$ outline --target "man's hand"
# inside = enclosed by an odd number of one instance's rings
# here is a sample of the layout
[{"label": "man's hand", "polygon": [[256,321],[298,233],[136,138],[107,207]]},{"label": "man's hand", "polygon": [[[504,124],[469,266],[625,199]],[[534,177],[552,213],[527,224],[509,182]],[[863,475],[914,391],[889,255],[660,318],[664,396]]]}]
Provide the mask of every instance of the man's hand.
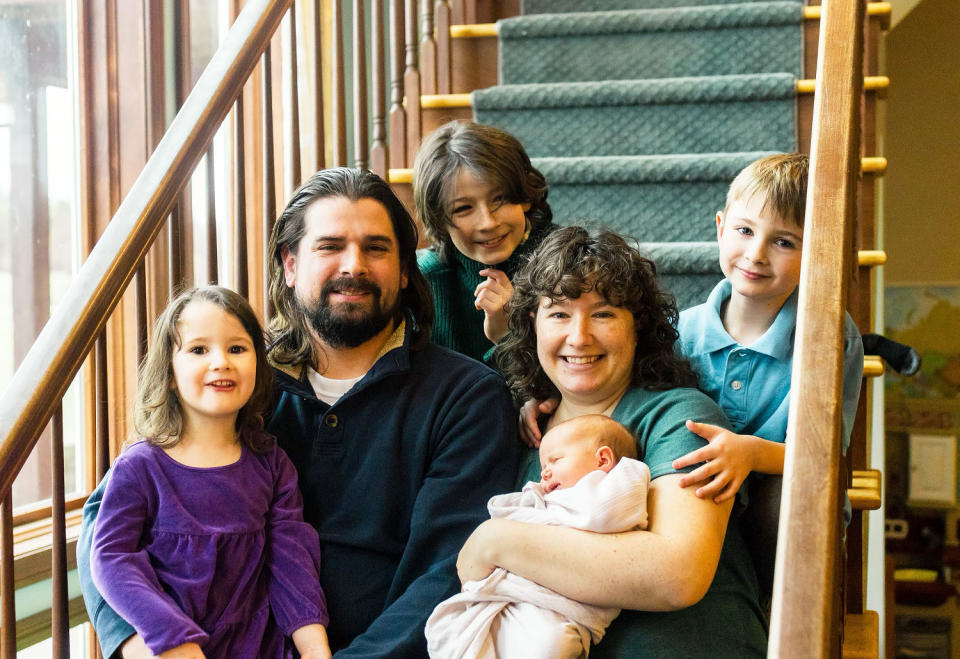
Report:
[{"label": "man's hand", "polygon": [[507,319],[503,308],[512,296],[514,290],[512,284],[507,276],[503,271],[492,268],[486,268],[478,273],[488,279],[479,284],[475,290],[475,308],[484,311],[484,335],[496,345],[507,332]]},{"label": "man's hand", "polygon": [[467,540],[460,552],[457,559],[457,571],[462,584],[470,581],[478,581],[487,577],[498,567],[492,560],[491,549],[496,541],[496,520],[487,520],[474,530]]},{"label": "man's hand", "polygon": [[688,420],[685,426],[692,432],[707,440],[708,445],[687,454],[673,461],[672,465],[675,470],[703,462],[704,464],[691,472],[683,475],[679,482],[682,488],[707,480],[710,481],[696,490],[695,495],[700,498],[712,498],[715,503],[722,503],[735,495],[746,478],[754,468],[756,452],[760,451],[762,439],[749,435],[739,435],[718,426],[700,423]]},{"label": "man's hand", "polygon": [[159,655],[159,659],[205,659],[205,656],[200,647],[194,643],[186,643],[166,651]]},{"label": "man's hand", "polygon": [[525,402],[521,408],[519,418],[519,435],[522,441],[531,448],[538,448],[541,440],[541,434],[538,421],[540,416],[553,414],[560,402],[560,398],[551,398],[543,401],[532,399]]}]

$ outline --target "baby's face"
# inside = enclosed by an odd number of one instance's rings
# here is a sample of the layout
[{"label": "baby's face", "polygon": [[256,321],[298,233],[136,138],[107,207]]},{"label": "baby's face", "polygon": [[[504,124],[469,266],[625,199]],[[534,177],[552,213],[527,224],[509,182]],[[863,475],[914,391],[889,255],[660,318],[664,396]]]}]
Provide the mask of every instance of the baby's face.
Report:
[{"label": "baby's face", "polygon": [[576,424],[567,423],[559,426],[544,435],[539,449],[539,453],[542,470],[541,475],[541,484],[546,492],[573,486],[586,474],[599,468],[596,443],[582,436],[583,429]]}]

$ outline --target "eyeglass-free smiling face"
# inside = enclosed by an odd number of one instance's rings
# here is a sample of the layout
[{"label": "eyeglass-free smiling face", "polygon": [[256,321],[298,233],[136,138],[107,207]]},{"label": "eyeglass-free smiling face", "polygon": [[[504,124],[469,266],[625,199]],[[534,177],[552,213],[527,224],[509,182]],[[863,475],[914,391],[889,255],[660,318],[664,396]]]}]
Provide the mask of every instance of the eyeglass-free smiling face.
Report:
[{"label": "eyeglass-free smiling face", "polygon": [[612,305],[593,290],[573,299],[562,298],[555,301],[546,297],[542,298],[535,314],[535,327],[538,357],[546,375],[558,389],[565,400],[590,405],[617,401],[629,386],[632,378],[636,341],[634,318],[630,310]]},{"label": "eyeglass-free smiling face", "polygon": [[717,229],[721,269],[731,283],[734,293],[755,302],[762,302],[779,309],[799,284],[803,230],[794,223],[787,221],[767,207],[766,196],[758,194],[746,201],[740,199],[734,200],[726,211],[717,214]]},{"label": "eyeglass-free smiling face", "polygon": [[487,265],[497,265],[507,260],[522,241],[526,232],[527,222],[524,213],[530,208],[530,204],[518,204],[507,201],[502,192],[487,182],[477,177],[468,168],[461,168],[457,175],[448,211],[452,223],[448,229],[451,240],[456,249],[469,258]]},{"label": "eyeglass-free smiling face", "polygon": [[191,419],[217,419],[235,417],[253,393],[256,377],[256,356],[252,340],[237,317],[212,302],[197,300],[191,302],[182,310],[177,329],[180,339],[172,358],[173,384],[182,408],[187,426],[193,425]]}]

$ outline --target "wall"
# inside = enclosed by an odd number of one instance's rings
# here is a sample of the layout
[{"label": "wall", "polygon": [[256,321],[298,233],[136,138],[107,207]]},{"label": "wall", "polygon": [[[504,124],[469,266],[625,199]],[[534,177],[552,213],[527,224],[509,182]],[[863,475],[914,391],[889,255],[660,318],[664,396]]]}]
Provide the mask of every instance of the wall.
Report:
[{"label": "wall", "polygon": [[886,38],[886,73],[892,80],[885,106],[886,116],[884,155],[890,163],[884,179],[884,242],[889,259],[884,271],[887,284],[922,282],[960,283],[960,185],[957,162],[960,157],[960,77],[957,67],[960,62],[960,41],[956,38],[960,23],[960,3],[956,0],[923,0],[893,26]]}]

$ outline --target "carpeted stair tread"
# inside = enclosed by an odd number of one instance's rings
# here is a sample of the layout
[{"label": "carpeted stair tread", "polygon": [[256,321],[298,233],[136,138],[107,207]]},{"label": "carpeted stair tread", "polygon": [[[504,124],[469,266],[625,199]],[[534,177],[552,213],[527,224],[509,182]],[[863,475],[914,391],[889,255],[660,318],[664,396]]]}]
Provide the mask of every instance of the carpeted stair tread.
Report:
[{"label": "carpeted stair tread", "polygon": [[744,2],[750,0],[522,0],[521,11],[523,15],[596,11],[606,11],[628,9],[646,9],[662,7],[710,5],[729,4]]},{"label": "carpeted stair tread", "polygon": [[523,16],[501,20],[498,27],[500,50],[500,82],[505,84],[682,77],[746,73],[789,72],[799,77],[802,71],[802,36],[803,6],[800,2],[780,2],[733,3],[728,5]]},{"label": "carpeted stair tread", "polygon": [[732,154],[693,154],[650,156],[570,158],[533,158],[533,164],[545,175],[550,187],[549,198],[555,221],[562,225],[574,225],[589,221],[598,222],[611,229],[647,241],[680,241],[699,240],[710,241],[715,239],[714,215],[722,206],[730,181],[744,166],[769,152],[748,152]]},{"label": "carpeted stair tread", "polygon": [[724,277],[719,265],[719,250],[716,240],[698,242],[640,242],[638,246],[641,253],[656,264],[659,283],[676,297],[678,309],[682,310],[705,302],[716,283]]},{"label": "carpeted stair tread", "polygon": [[471,106],[478,110],[531,109],[580,107],[586,108],[619,105],[698,103],[791,99],[795,99],[795,76],[788,73],[750,74],[684,77],[644,80],[627,80],[501,85],[471,92]]},{"label": "carpeted stair tread", "polygon": [[598,156],[759,151],[793,151],[796,147],[795,108],[795,82],[790,74],[757,74],[753,75],[652,80],[506,85],[473,92],[472,101],[476,121],[498,126],[514,134],[525,146],[531,157],[564,156]]},{"label": "carpeted stair tread", "polygon": [[600,184],[695,182],[713,181],[728,182],[750,162],[773,153],[766,151],[740,153],[675,154],[628,156],[552,157],[533,158],[533,163],[547,178],[551,185],[560,184]]}]

